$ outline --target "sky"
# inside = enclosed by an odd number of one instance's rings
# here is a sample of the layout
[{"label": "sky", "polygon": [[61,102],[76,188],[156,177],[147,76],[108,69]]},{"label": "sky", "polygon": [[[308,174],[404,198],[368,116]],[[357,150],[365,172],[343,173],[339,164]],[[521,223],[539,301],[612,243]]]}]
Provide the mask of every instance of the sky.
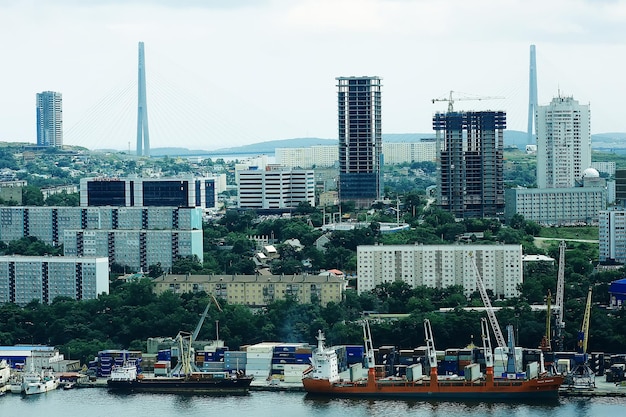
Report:
[{"label": "sky", "polygon": [[337,138],[337,113],[336,76],[380,76],[382,80],[382,133],[432,133],[432,115],[447,108],[446,98],[452,90],[455,110],[506,110],[508,129],[527,130],[529,45],[536,44],[539,105],[544,105],[560,93],[591,106],[591,133],[626,132],[624,112],[626,53],[626,0],[151,0],[0,0],[0,63],[3,98],[0,102],[0,141],[36,142],[35,97],[40,91],[57,91],[63,93],[64,143],[92,148],[135,149],[137,102],[137,51],[140,40],[145,43],[148,113],[151,146],[212,150],[264,141],[304,137]]}]

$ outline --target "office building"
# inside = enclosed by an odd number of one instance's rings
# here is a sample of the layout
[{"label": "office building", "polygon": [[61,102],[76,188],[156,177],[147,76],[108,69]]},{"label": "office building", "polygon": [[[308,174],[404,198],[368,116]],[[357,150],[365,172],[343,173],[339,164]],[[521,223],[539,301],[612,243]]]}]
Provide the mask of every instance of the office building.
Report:
[{"label": "office building", "polygon": [[590,105],[581,105],[571,97],[564,97],[560,96],[554,98],[548,106],[538,106],[536,114],[537,149],[537,182],[538,188],[564,188],[575,187],[577,183],[582,177],[584,171],[591,166]]},{"label": "office building", "polygon": [[253,209],[288,209],[297,207],[301,202],[308,202],[313,208],[315,204],[315,179],[313,170],[302,170],[278,168],[271,170],[265,170],[251,169],[243,171],[238,171],[239,180],[238,189],[238,208]]},{"label": "office building", "polygon": [[36,95],[37,138],[37,146],[46,147],[63,147],[63,123],[62,100],[62,94],[57,92],[49,91],[44,91]]},{"label": "office building", "polygon": [[119,178],[115,177],[83,178],[80,183],[80,201],[81,207],[105,206],[132,207],[166,206],[171,207],[199,207],[205,209],[215,208],[217,200],[217,192],[215,178],[187,176],[160,178]]},{"label": "office building", "polygon": [[23,306],[34,300],[47,304],[52,303],[56,297],[67,297],[77,300],[83,300],[96,299],[100,294],[109,292],[109,265],[106,257],[61,257],[39,256],[0,256],[0,303],[13,303]]},{"label": "office building", "polygon": [[75,256],[108,257],[110,265],[116,264],[129,268],[130,270],[148,272],[150,266],[159,264],[164,271],[170,270],[174,261],[180,258],[189,257],[197,257],[198,261],[203,262],[203,239],[202,230],[126,230],[101,229],[97,230],[64,230],[64,256]]},{"label": "office building", "polygon": [[339,141],[338,145],[339,159],[339,198],[341,202],[353,201],[357,208],[369,207],[375,200],[380,200],[383,194],[383,169],[381,111],[381,77],[338,77],[338,131]]},{"label": "office building", "polygon": [[6,243],[26,237],[35,237],[47,244],[56,246],[62,244],[65,230],[75,229],[84,230],[107,229],[149,230],[155,229],[190,230],[202,230],[202,208],[159,207],[56,207],[0,207],[0,241]]},{"label": "office building", "polygon": [[457,218],[471,218],[498,217],[504,213],[503,141],[503,133],[506,126],[506,113],[501,111],[459,112],[449,111],[445,113],[436,113],[433,119],[433,127],[436,132],[439,152],[438,169],[438,203],[442,209],[450,212]]},{"label": "office building", "polygon": [[487,290],[491,290],[497,297],[510,298],[519,296],[518,286],[523,280],[522,249],[521,245],[482,245],[468,244],[466,245],[362,245],[357,247],[357,285],[359,294],[370,291],[382,283],[403,281],[413,288],[424,286],[432,288],[446,288],[452,286],[462,286],[467,297],[477,290],[476,279],[476,265]]},{"label": "office building", "polygon": [[322,306],[326,306],[329,302],[337,303],[341,302],[347,283],[343,278],[331,275],[291,275],[287,276],[279,275],[176,275],[168,274],[154,280],[156,294],[161,294],[167,291],[171,291],[177,294],[198,292],[203,291],[207,293],[226,300],[230,304],[236,304],[257,307],[265,306],[279,300],[283,300],[289,296],[294,297],[299,303],[318,303]]}]

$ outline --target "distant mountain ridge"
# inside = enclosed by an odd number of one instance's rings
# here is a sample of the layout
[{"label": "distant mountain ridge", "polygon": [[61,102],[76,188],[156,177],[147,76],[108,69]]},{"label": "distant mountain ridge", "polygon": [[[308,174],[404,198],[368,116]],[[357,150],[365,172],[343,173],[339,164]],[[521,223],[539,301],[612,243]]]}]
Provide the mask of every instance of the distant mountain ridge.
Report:
[{"label": "distant mountain ridge", "polygon": [[[337,139],[330,139],[310,137],[267,141],[235,147],[223,148],[209,151],[205,150],[192,150],[185,148],[151,148],[151,155],[157,156],[214,155],[237,154],[273,154],[276,148],[303,148],[320,145],[325,146],[337,145]],[[626,133],[604,133],[592,135],[592,145],[593,149],[626,148]],[[435,137],[434,133],[400,133],[396,134],[383,134],[383,142],[394,143],[405,143],[418,142],[424,139],[431,139]],[[526,132],[511,130],[504,130],[504,147],[517,147],[524,150],[528,136]]]}]

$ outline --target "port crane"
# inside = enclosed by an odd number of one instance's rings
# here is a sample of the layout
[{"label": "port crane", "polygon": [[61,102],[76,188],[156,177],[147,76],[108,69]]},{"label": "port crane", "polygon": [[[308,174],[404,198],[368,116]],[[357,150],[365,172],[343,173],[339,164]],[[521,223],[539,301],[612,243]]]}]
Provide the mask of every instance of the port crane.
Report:
[{"label": "port crane", "polygon": [[430,369],[430,373],[431,381],[437,381],[437,377],[438,373],[436,352],[432,330],[431,325],[429,319],[424,319],[425,340],[427,348],[427,355],[428,365]]},{"label": "port crane", "polygon": [[[436,98],[432,99],[432,103],[441,102],[448,102],[448,113],[452,113],[454,110],[454,102],[459,101],[472,100],[476,100],[480,101],[483,100],[500,99],[504,99],[504,97],[498,96],[469,96],[455,97],[453,96],[460,93],[450,90],[448,97],[440,98]],[[464,92],[460,94],[465,94]]]},{"label": "port crane", "polygon": [[214,303],[219,312],[223,311],[219,303],[214,295],[210,294],[210,299],[193,333],[182,331],[180,331],[174,340],[178,343],[179,353],[179,362],[172,371],[172,375],[183,375],[187,376],[194,372],[198,372],[199,370],[195,364],[193,358],[194,351],[192,346],[198,336],[204,322],[208,314],[209,308]]},{"label": "port crane", "polygon": [[577,355],[575,357],[576,364],[572,370],[567,376],[564,382],[564,387],[568,389],[581,390],[593,390],[595,387],[595,375],[589,366],[588,361],[587,347],[589,334],[589,325],[592,302],[592,287],[589,287],[582,325],[578,335]]}]

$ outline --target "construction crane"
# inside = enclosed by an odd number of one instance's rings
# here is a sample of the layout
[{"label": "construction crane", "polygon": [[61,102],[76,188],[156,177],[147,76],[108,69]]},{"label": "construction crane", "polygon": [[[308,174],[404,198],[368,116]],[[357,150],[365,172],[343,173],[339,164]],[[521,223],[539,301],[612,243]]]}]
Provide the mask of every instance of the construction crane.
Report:
[{"label": "construction crane", "polygon": [[444,101],[448,101],[448,113],[452,113],[454,110],[454,101],[476,100],[480,101],[480,100],[503,99],[505,97],[495,96],[490,96],[460,97],[454,98],[453,95],[460,93],[451,90],[448,97],[442,98],[438,98],[432,99],[432,103]]},{"label": "construction crane", "polygon": [[548,290],[547,298],[546,300],[547,304],[546,313],[546,332],[542,339],[541,343],[540,348],[545,351],[551,351],[551,292],[552,291]]},{"label": "construction crane", "polygon": [[564,281],[565,259],[565,252],[566,246],[565,241],[561,241],[559,245],[559,261],[556,294],[556,306],[555,329],[555,347],[557,351],[563,351],[563,330],[565,326],[564,317]]}]

